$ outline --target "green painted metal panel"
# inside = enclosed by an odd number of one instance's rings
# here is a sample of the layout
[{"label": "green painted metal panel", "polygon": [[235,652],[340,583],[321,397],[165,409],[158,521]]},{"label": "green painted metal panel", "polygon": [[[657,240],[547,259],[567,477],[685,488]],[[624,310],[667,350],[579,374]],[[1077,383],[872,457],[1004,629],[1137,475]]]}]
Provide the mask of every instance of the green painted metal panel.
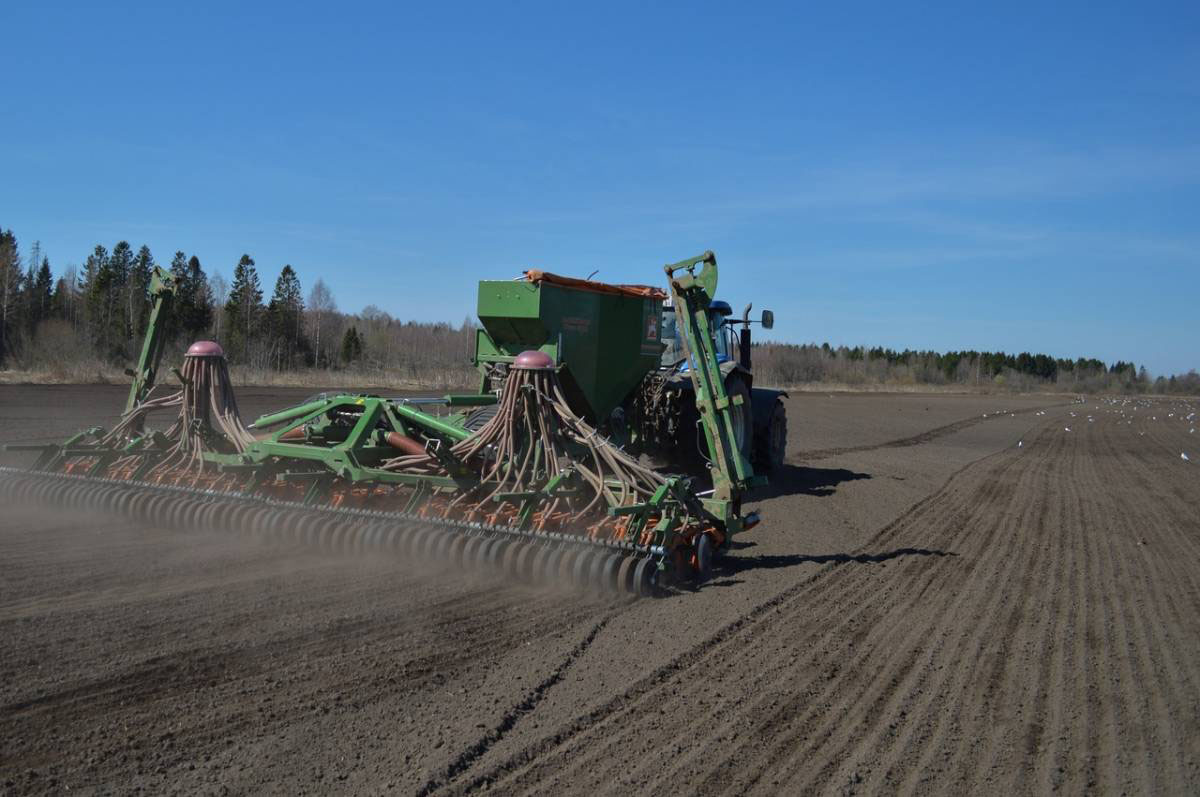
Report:
[{"label": "green painted metal panel", "polygon": [[547,282],[509,281],[481,281],[479,287],[478,315],[483,328],[477,340],[476,362],[506,362],[527,349],[542,349],[567,368],[564,381],[584,406],[575,408],[594,419],[606,418],[634,389],[648,373],[658,366],[662,348],[659,336],[662,302],[658,299],[601,292]]}]

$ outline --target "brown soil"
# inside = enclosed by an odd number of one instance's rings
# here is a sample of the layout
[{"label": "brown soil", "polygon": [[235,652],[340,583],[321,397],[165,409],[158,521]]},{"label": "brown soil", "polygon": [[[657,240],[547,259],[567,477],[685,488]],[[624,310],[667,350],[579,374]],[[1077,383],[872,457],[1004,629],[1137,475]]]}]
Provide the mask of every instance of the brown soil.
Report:
[{"label": "brown soil", "polygon": [[[182,534],[100,517],[5,506],[0,523],[0,781],[9,792],[283,792],[461,792],[484,786],[503,793],[1049,792],[1197,793],[1200,789],[1200,438],[1183,419],[1199,402],[1056,404],[1047,398],[804,394],[789,399],[789,464],[755,500],[765,519],[723,562],[718,577],[698,592],[652,601],[604,601],[415,568],[393,559],[341,558],[270,548],[224,534]],[[0,440],[54,439],[115,416],[124,392],[106,387],[0,387]],[[311,391],[240,390],[245,416],[303,399]]]}]

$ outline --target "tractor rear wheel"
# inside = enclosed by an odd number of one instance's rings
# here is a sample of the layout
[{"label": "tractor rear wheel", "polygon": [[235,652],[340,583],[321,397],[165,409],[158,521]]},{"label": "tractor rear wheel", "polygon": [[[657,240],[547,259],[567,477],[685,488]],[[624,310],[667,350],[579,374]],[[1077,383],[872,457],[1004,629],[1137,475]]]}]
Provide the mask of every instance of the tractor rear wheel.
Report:
[{"label": "tractor rear wheel", "polygon": [[782,467],[786,452],[787,430],[787,422],[785,406],[781,400],[777,399],[771,405],[770,416],[760,430],[755,441],[756,460],[760,468],[766,472],[772,472]]},{"label": "tractor rear wheel", "polygon": [[[750,391],[743,379],[737,374],[731,374],[725,384],[726,391],[731,403],[731,415],[734,443],[748,461],[750,460],[754,426]],[[740,396],[742,403],[740,408],[734,404],[735,396]]]},{"label": "tractor rear wheel", "polygon": [[[682,408],[680,420],[677,455],[683,454],[683,464],[696,467],[702,472],[704,461],[712,461],[713,455],[708,449],[706,432],[701,428],[700,413],[695,403],[695,396],[690,387],[682,396]],[[754,439],[754,430],[750,390],[739,375],[731,374],[725,382],[726,393],[731,401],[733,435],[734,446],[749,460],[751,456]],[[742,403],[740,407],[732,405],[735,396],[741,396]]]}]

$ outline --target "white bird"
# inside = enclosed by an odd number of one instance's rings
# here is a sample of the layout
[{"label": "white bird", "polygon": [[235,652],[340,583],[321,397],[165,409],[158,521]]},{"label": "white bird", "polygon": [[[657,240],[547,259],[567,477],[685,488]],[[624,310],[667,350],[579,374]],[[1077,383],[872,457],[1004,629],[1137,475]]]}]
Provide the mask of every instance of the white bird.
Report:
[{"label": "white bird", "polygon": [[1017,447],[1020,448],[1023,446],[1023,441],[1019,441]]},{"label": "white bird", "polygon": [[1071,431],[1070,427],[1064,427],[1064,431],[1069,432]]}]

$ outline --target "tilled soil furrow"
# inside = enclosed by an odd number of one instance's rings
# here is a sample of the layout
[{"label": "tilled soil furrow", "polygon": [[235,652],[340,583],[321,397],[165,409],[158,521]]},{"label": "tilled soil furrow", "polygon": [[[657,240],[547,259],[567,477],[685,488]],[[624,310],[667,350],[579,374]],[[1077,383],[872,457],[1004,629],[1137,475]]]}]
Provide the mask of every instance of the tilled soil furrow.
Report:
[{"label": "tilled soil furrow", "polygon": [[[754,732],[743,734],[743,747],[735,746],[728,756],[728,761],[740,761],[742,765],[736,772],[718,765],[711,768],[719,779],[728,776],[736,778],[739,788],[753,784],[756,767],[747,765],[747,758],[769,760],[773,757],[776,744],[770,745],[764,752],[761,739],[780,739],[783,726],[795,726],[796,711],[805,705],[809,708],[800,720],[812,713],[826,714],[824,694],[835,692],[843,679],[854,682],[838,669],[836,682],[824,686],[814,694],[811,689],[802,690],[798,698],[778,706],[763,720],[757,712],[747,711],[748,716],[760,717],[758,722],[753,722]],[[857,605],[860,611],[872,604],[870,600],[848,601],[846,591],[851,589],[861,594],[878,589],[878,585],[864,578],[854,578],[853,574],[838,570],[838,578],[819,582],[820,602],[795,600],[802,617],[815,618],[815,626],[824,630],[823,640],[827,646],[845,637],[845,628],[857,626],[853,617],[846,618],[845,605]],[[950,491],[946,490],[920,503],[906,518],[892,523],[876,537],[874,543],[885,547],[898,536],[897,532],[924,519],[927,514],[943,503],[950,507],[947,511],[953,514],[961,511],[962,504],[961,495],[952,502],[945,499]],[[768,663],[760,660],[761,651],[748,644],[749,640],[739,636],[738,645],[732,649],[740,659],[755,659],[753,666],[757,669]],[[560,752],[561,758],[571,760],[569,770],[586,769],[590,763],[586,750],[580,750],[582,758],[575,757],[574,747]],[[652,707],[640,703],[626,711],[623,715],[648,713],[653,714]],[[817,646],[813,662],[827,658],[830,652],[828,647]],[[985,490],[1004,489],[1005,483],[1001,480],[985,481]],[[772,623],[756,625],[754,630],[762,634],[765,629],[778,629],[779,619]],[[770,695],[774,692],[770,685],[756,680],[763,694]],[[792,692],[797,690],[794,674],[787,677]],[[906,626],[887,625],[898,633],[906,632]],[[537,762],[538,767],[550,766],[543,755]],[[861,663],[853,659],[852,674],[856,674]],[[593,725],[594,736],[604,733],[602,728]],[[757,705],[750,708],[761,711],[763,706]],[[510,785],[515,789],[520,789],[519,782]],[[866,630],[877,630],[876,623]],[[586,748],[587,744],[579,743],[578,748]],[[778,614],[787,616],[782,607]],[[886,582],[891,583],[896,579],[889,577]],[[744,667],[737,667],[737,671],[744,672]],[[749,656],[744,651],[753,651]],[[717,785],[710,782],[709,787]]]},{"label": "tilled soil furrow", "polygon": [[[948,670],[937,670],[937,659],[960,660],[956,648],[943,649],[940,641],[946,637],[938,633],[946,616],[954,614],[956,603],[946,594],[976,580],[990,569],[993,551],[1004,546],[1006,534],[993,510],[995,502],[1006,503],[1017,490],[1016,481],[1007,477],[1013,463],[1003,461],[983,481],[978,493],[984,499],[966,503],[978,510],[955,524],[947,524],[943,518],[931,518],[933,528],[971,530],[952,543],[960,559],[951,566],[938,567],[937,590],[930,592],[924,606],[906,602],[892,604],[888,620],[878,629],[904,629],[899,644],[884,640],[879,649],[897,648],[892,659],[906,648],[921,656],[921,666],[911,672],[921,676],[910,684],[910,671],[888,671],[891,660],[886,658],[872,678],[864,679],[867,684],[898,682],[885,709],[870,715],[860,734],[860,722],[845,722],[821,748],[812,749],[809,756],[797,756],[798,788],[811,788],[820,783],[853,782],[864,775],[848,759],[864,748],[873,751],[872,759],[886,753],[893,742],[908,742],[905,759],[910,760],[923,742],[935,736],[926,730],[908,731],[924,728],[923,722],[939,712],[935,709],[945,692]],[[898,592],[911,591],[918,582],[917,573],[899,572],[891,575]],[[914,623],[896,620],[916,614],[922,609],[930,615],[928,622]],[[798,766],[804,758],[827,761],[824,767]],[[883,777],[890,779],[900,774],[894,767],[885,768]],[[874,732],[887,731],[888,741],[876,742]],[[987,625],[982,617],[972,628],[973,632]],[[967,644],[968,636],[955,640],[960,645]],[[836,776],[832,773],[840,766],[844,769]],[[965,661],[977,662],[978,657],[969,657]],[[927,592],[921,587],[915,594]]]},{"label": "tilled soil furrow", "polygon": [[[1016,486],[1003,502],[976,500],[982,514],[995,518],[991,533],[996,542],[981,553],[978,574],[961,584],[962,595],[952,602],[954,611],[947,624],[957,631],[957,645],[940,661],[931,664],[939,673],[938,680],[918,704],[910,743],[891,769],[903,788],[927,788],[931,782],[945,778],[952,762],[948,757],[943,731],[950,721],[944,702],[949,698],[974,714],[960,732],[976,737],[965,749],[970,775],[986,773],[988,779],[995,768],[988,759],[1007,720],[1002,684],[1011,638],[1022,611],[1019,605],[1012,608],[1013,583],[1024,575],[1027,584],[1030,571],[1020,532],[1037,510],[1024,494],[1031,486],[1042,480],[1060,444],[1057,438],[1038,435],[1031,441],[1028,451],[1008,454]],[[1028,593],[1026,586],[1016,589],[1018,595]],[[989,473],[978,478],[994,478]]]},{"label": "tilled soil furrow", "polygon": [[[845,719],[848,709],[829,702],[849,683],[877,684],[877,675],[887,667],[887,660],[867,655],[870,650],[890,651],[892,641],[866,641],[866,634],[878,634],[882,628],[897,636],[910,632],[905,624],[880,624],[878,612],[888,601],[881,594],[893,589],[905,604],[887,611],[906,610],[919,600],[922,590],[900,589],[897,585],[911,583],[893,573],[881,579],[876,568],[842,570],[820,586],[819,601],[805,604],[796,619],[807,635],[798,635],[811,643],[807,663],[796,662],[791,647],[777,646],[775,658],[763,658],[761,646],[741,645],[736,650],[735,672],[774,673],[776,680],[756,678],[754,682],[760,695],[749,703],[739,702],[743,714],[752,718],[753,731],[740,734],[741,742],[731,746],[712,738],[724,725],[715,714],[688,723],[703,738],[710,739],[700,749],[724,751],[709,762],[712,774],[700,788],[704,791],[728,790],[735,783],[739,791],[758,784],[755,774],[764,770],[754,761],[804,761],[812,750],[793,751],[795,737],[802,735],[818,745],[825,719],[837,718],[835,725],[850,725]],[[893,523],[876,538],[876,545],[887,547],[898,544],[911,525],[932,524],[942,511],[954,513],[959,527],[971,527],[974,521],[968,509],[964,523],[961,495],[952,502],[936,496],[917,507],[905,520]],[[936,557],[912,557],[893,561],[893,566],[910,572],[912,581],[936,582],[936,570],[912,563],[916,560]],[[664,783],[680,782],[694,762],[686,758],[663,772]],[[873,689],[855,691],[856,701],[878,696]],[[1004,489],[1003,480],[988,481],[987,491]],[[821,669],[821,661],[841,661],[833,670]],[[798,691],[797,699],[780,701],[778,695]],[[772,781],[786,783],[788,772],[773,774]],[[863,626],[864,611],[872,611],[871,622]],[[846,605],[856,606],[856,615],[846,615]],[[875,667],[878,672],[864,673],[866,667]],[[805,673],[814,673],[816,677],[807,681]],[[765,748],[761,740],[772,740]],[[770,626],[778,629],[779,619]]]},{"label": "tilled soil furrow", "polygon": [[[1166,558],[1157,554],[1162,542],[1147,546],[1140,538],[1135,542],[1127,530],[1136,528],[1139,520],[1163,532],[1155,537],[1182,536],[1168,531],[1175,523],[1166,510],[1167,498],[1153,502],[1136,516],[1125,503],[1105,499],[1112,528],[1109,536],[1128,571],[1125,580],[1132,598],[1124,604],[1125,622],[1135,635],[1139,671],[1144,675],[1153,673],[1152,681],[1158,688],[1142,691],[1150,713],[1166,720],[1149,727],[1157,735],[1149,741],[1160,757],[1155,764],[1154,772],[1169,783],[1183,776],[1183,762],[1187,760],[1186,731],[1180,730],[1178,719],[1180,707],[1197,705],[1195,679],[1186,671],[1186,656],[1180,652],[1168,629],[1196,628],[1197,617],[1194,604],[1185,616],[1176,603],[1180,583],[1188,583],[1198,561],[1187,556]],[[1114,464],[1107,470],[1127,473],[1127,467],[1112,448],[1108,457],[1096,459],[1103,464]],[[1104,474],[1110,481],[1117,473]],[[1144,483],[1139,474],[1136,483]]]},{"label": "tilled soil furrow", "polygon": [[[722,663],[747,647],[746,635],[773,635],[775,628],[771,615],[785,615],[792,605],[812,605],[807,599],[810,592],[825,589],[824,582],[830,575],[838,572],[843,565],[830,563],[804,581],[760,605],[668,665],[656,671],[615,699],[609,701],[472,781],[468,786],[479,786],[524,771],[516,780],[503,784],[510,790],[520,789],[522,783],[537,782],[539,770],[552,767],[551,758],[571,762],[571,767],[588,762],[587,749],[580,756],[564,754],[559,748],[566,748],[568,741],[586,732],[590,738],[602,735],[607,727],[622,728],[629,724],[622,719],[629,714],[648,715],[651,710],[638,701],[664,701],[660,686],[676,674],[692,667],[704,658],[710,658]],[[950,500],[943,490],[915,504],[910,513],[919,517]],[[900,524],[898,519],[882,529],[863,550],[868,550],[885,545]],[[847,619],[843,608],[836,623],[825,623],[821,629],[828,635],[836,634]],[[865,586],[859,582],[834,579],[831,589],[848,589]],[[575,742],[577,747],[586,748],[585,742]],[[596,758],[609,760],[601,751]],[[591,752],[602,748],[592,745]],[[739,670],[740,677],[744,677],[744,670]],[[609,722],[619,716],[621,721]]]}]

